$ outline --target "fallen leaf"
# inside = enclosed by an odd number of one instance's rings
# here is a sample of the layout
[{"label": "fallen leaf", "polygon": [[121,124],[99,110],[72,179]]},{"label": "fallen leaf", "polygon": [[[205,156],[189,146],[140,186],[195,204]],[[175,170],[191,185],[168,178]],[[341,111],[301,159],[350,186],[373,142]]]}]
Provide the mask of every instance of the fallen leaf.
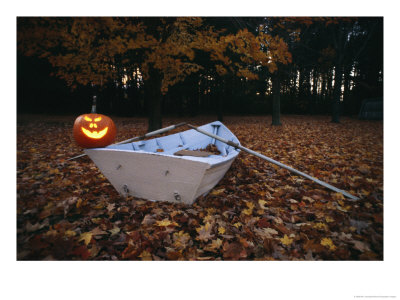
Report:
[{"label": "fallen leaf", "polygon": [[91,254],[88,249],[84,246],[80,246],[76,248],[70,253],[73,255],[75,255],[84,260],[88,259],[89,258]]},{"label": "fallen leaf", "polygon": [[163,227],[170,226],[177,226],[179,225],[175,222],[171,222],[171,221],[167,219],[163,219],[162,221],[157,221],[155,224],[155,225],[160,227],[165,226]]},{"label": "fallen leaf", "polygon": [[81,234],[79,240],[77,241],[84,241],[85,245],[88,245],[90,242],[92,238],[92,233],[90,232],[86,232]]},{"label": "fallen leaf", "polygon": [[225,191],[225,188],[221,188],[223,189],[213,190],[210,194],[210,195],[215,196],[217,196],[221,194]]},{"label": "fallen leaf", "polygon": [[[155,215],[147,214],[143,219],[141,224],[144,225],[151,225],[157,222],[155,218]],[[159,226],[161,225],[156,225]]]},{"label": "fallen leaf", "polygon": [[196,228],[197,233],[198,231],[198,237],[197,235],[196,239],[202,241],[207,241],[213,238],[214,236],[215,235],[211,234],[212,226],[210,223],[207,223],[203,226],[198,227],[200,228]]},{"label": "fallen leaf", "polygon": [[65,236],[70,237],[76,236],[76,232],[71,230],[66,230],[64,234]]},{"label": "fallen leaf", "polygon": [[218,233],[222,235],[222,233],[223,235],[226,231],[224,227],[219,227],[218,229]]},{"label": "fallen leaf", "polygon": [[321,241],[321,245],[326,247],[333,251],[336,249],[336,246],[335,246],[330,238],[323,238]]},{"label": "fallen leaf", "polygon": [[140,255],[137,257],[139,257],[144,261],[149,261],[153,260],[152,258],[152,254],[149,252],[145,250],[143,251],[142,251]]},{"label": "fallen leaf", "polygon": [[334,200],[345,200],[345,198],[343,194],[336,192],[337,193],[333,193],[332,196]]},{"label": "fallen leaf", "polygon": [[283,238],[280,238],[281,243],[286,246],[288,246],[292,244],[293,243],[293,239],[290,238],[285,234]]},{"label": "fallen leaf", "polygon": [[368,245],[360,241],[354,240],[350,241],[353,243],[355,249],[361,251],[359,252],[370,251],[370,249]]},{"label": "fallen leaf", "polygon": [[115,203],[110,203],[109,205],[108,203],[107,209],[109,212],[113,210],[115,207]]},{"label": "fallen leaf", "polygon": [[93,236],[99,235],[103,235],[107,234],[107,232],[102,230],[98,227],[94,228],[91,232]]},{"label": "fallen leaf", "polygon": [[174,247],[178,250],[182,250],[186,248],[189,244],[191,240],[191,236],[187,233],[182,230],[178,232],[175,232],[173,235],[174,244],[173,242]]},{"label": "fallen leaf", "polygon": [[273,235],[279,234],[278,233],[278,231],[274,230],[276,229],[268,228],[259,228],[261,229],[255,228],[254,231],[257,235],[264,239],[267,238],[273,238],[272,234]]},{"label": "fallen leaf", "polygon": [[321,222],[317,222],[319,223],[315,223],[313,226],[313,228],[324,230],[328,230],[329,228],[327,225]]},{"label": "fallen leaf", "polygon": [[242,258],[246,258],[247,257],[247,253],[245,249],[241,243],[237,242],[233,242],[231,243],[225,242],[223,246],[223,257],[226,259],[238,260]]},{"label": "fallen leaf", "polygon": [[268,202],[264,200],[260,200],[262,199],[258,200],[258,201],[260,208],[264,209],[264,210],[268,208],[264,206],[266,205],[265,204],[269,203]]},{"label": "fallen leaf", "polygon": [[222,240],[218,238],[214,240],[212,240],[211,244],[208,244],[204,249],[204,250],[213,252],[217,253],[219,248],[222,246]]},{"label": "fallen leaf", "polygon": [[315,200],[310,197],[306,196],[303,196],[302,199],[302,201],[308,201],[309,203],[313,203]]},{"label": "fallen leaf", "polygon": [[239,222],[237,222],[234,224],[232,225],[239,229],[243,224]]},{"label": "fallen leaf", "polygon": [[334,219],[329,216],[326,216],[325,219],[326,222],[329,223],[334,222]]}]

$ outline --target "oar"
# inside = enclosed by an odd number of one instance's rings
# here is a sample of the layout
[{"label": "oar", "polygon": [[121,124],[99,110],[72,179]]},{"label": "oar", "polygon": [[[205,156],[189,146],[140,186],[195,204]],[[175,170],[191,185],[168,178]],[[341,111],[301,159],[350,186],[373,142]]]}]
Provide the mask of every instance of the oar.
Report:
[{"label": "oar", "polygon": [[269,162],[279,166],[288,170],[291,172],[311,180],[333,191],[340,193],[349,198],[353,200],[359,200],[359,198],[352,195],[327,183],[317,179],[309,175],[290,167],[285,165],[266,156],[252,150],[244,147],[235,142],[229,141],[218,136],[208,132],[189,124],[186,124],[191,128],[201,133],[209,136],[231,146],[239,149],[256,156]]},{"label": "oar", "polygon": [[[174,129],[182,126],[187,124],[184,122],[178,124],[169,126],[155,131],[144,134],[144,135],[132,138],[113,144],[113,145],[117,145],[124,144],[140,140],[156,135],[161,134]],[[79,158],[85,156],[86,156],[86,154],[83,154],[67,159],[67,161]]]}]

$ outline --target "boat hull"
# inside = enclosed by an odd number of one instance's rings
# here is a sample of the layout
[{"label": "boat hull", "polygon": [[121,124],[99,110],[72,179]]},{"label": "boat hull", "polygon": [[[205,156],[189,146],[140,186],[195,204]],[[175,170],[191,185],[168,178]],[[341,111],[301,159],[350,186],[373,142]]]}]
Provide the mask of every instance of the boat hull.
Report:
[{"label": "boat hull", "polygon": [[[131,196],[156,201],[165,201],[178,203],[193,204],[196,198],[209,192],[223,177],[239,153],[238,149],[214,139],[191,128],[190,130],[158,138],[124,144],[117,144],[102,148],[86,149],[85,152],[93,161],[118,192],[124,196]],[[201,129],[219,136],[235,143],[240,143],[232,132],[218,120],[200,127]],[[200,149],[206,149],[211,144],[218,149],[219,154],[211,154],[206,157],[194,153]],[[182,150],[188,150],[189,155],[177,156],[176,153],[182,153]]]},{"label": "boat hull", "polygon": [[88,149],[84,151],[93,161],[104,175],[122,196],[132,196],[146,199],[154,201],[165,201],[177,203],[183,203],[191,205],[197,197],[210,191],[221,179],[234,161],[234,157],[231,159],[214,166],[204,162],[189,160],[183,158],[146,153],[109,149]]}]

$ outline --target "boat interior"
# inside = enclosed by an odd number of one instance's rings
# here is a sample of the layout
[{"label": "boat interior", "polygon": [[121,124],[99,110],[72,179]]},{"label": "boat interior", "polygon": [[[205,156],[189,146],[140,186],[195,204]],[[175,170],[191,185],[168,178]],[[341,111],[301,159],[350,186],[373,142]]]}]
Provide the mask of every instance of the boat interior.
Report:
[{"label": "boat interior", "polygon": [[[235,148],[194,130],[193,128],[179,133],[151,139],[124,144],[116,145],[111,145],[105,148],[112,149],[137,151],[141,151],[166,155],[172,155],[181,150],[197,150],[204,149],[211,144],[215,146],[221,154],[217,155],[209,155],[212,156],[221,156],[225,157],[231,154],[237,154],[237,150]],[[221,122],[217,121],[198,127],[204,130],[227,140],[239,143],[238,139]]]}]

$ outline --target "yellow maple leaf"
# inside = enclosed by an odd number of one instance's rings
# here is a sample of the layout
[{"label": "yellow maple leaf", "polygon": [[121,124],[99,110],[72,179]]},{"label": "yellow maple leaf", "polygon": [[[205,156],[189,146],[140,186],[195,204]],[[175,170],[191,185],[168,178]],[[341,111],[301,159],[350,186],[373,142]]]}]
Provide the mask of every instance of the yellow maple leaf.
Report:
[{"label": "yellow maple leaf", "polygon": [[82,233],[80,236],[80,239],[77,241],[82,241],[82,239],[85,243],[85,245],[88,245],[90,242],[92,238],[92,233],[90,232],[84,232],[86,233]]},{"label": "yellow maple leaf", "polygon": [[330,238],[323,238],[320,243],[324,246],[328,248],[333,251],[336,249],[336,246],[335,246]]},{"label": "yellow maple leaf", "polygon": [[218,248],[221,247],[222,243],[222,239],[221,241],[218,237],[217,239],[212,241],[212,244],[214,248]]},{"label": "yellow maple leaf", "polygon": [[253,209],[254,207],[254,203],[252,202],[246,201],[246,205],[249,209]]},{"label": "yellow maple leaf", "polygon": [[152,256],[151,253],[147,252],[149,251],[143,250],[145,251],[142,251],[140,255],[138,257],[142,258],[143,261],[150,261],[152,260]]},{"label": "yellow maple leaf", "polygon": [[267,209],[265,206],[266,203],[267,205],[267,201],[263,200],[259,199],[261,200],[258,200],[259,206],[263,209]]},{"label": "yellow maple leaf", "polygon": [[218,230],[219,235],[220,234],[224,234],[226,230],[225,229],[224,227],[219,227]]},{"label": "yellow maple leaf", "polygon": [[80,207],[82,203],[83,202],[81,198],[79,198],[76,204],[76,207],[79,208],[80,208]]},{"label": "yellow maple leaf", "polygon": [[210,195],[217,196],[221,194],[225,191],[225,188],[221,188],[223,189],[213,190],[210,194]]},{"label": "yellow maple leaf", "polygon": [[255,204],[251,202],[247,202],[246,200],[246,205],[248,208],[249,209],[244,209],[242,212],[246,215],[251,215],[253,211],[254,205]]},{"label": "yellow maple leaf", "polygon": [[332,196],[334,200],[345,200],[345,198],[343,194],[336,192],[338,193],[334,193]]},{"label": "yellow maple leaf", "polygon": [[217,249],[221,247],[222,245],[222,240],[218,238],[217,239],[212,241],[211,246],[213,249]]},{"label": "yellow maple leaf", "polygon": [[171,222],[170,220],[166,219],[165,219],[161,221],[158,221],[154,224],[157,226],[166,226],[164,227],[172,225],[173,226],[177,226],[179,225],[175,222]]},{"label": "yellow maple leaf", "polygon": [[321,222],[317,222],[319,223],[316,223],[312,226],[317,229],[322,229],[327,230],[328,228],[329,227],[325,224]]},{"label": "yellow maple leaf", "polygon": [[335,222],[334,221],[334,219],[329,216],[326,216],[325,219],[327,223]]},{"label": "yellow maple leaf", "polygon": [[240,226],[242,226],[242,223],[238,222],[232,225],[236,226],[235,227],[239,229]]},{"label": "yellow maple leaf", "polygon": [[280,238],[281,243],[287,246],[291,244],[292,244],[293,240],[293,239],[290,238],[285,234],[283,238]]},{"label": "yellow maple leaf", "polygon": [[76,235],[76,232],[71,230],[68,230],[64,232],[65,236],[71,237]]},{"label": "yellow maple leaf", "polygon": [[201,226],[195,229],[197,230],[195,231],[200,232],[201,230],[210,231],[210,228],[211,224],[207,222],[206,223],[205,225],[201,225]]},{"label": "yellow maple leaf", "polygon": [[215,214],[216,213],[216,209],[213,207],[209,208],[206,209],[208,214],[211,215]]},{"label": "yellow maple leaf", "polygon": [[251,215],[253,211],[252,209],[245,209],[241,212],[246,215]]}]

